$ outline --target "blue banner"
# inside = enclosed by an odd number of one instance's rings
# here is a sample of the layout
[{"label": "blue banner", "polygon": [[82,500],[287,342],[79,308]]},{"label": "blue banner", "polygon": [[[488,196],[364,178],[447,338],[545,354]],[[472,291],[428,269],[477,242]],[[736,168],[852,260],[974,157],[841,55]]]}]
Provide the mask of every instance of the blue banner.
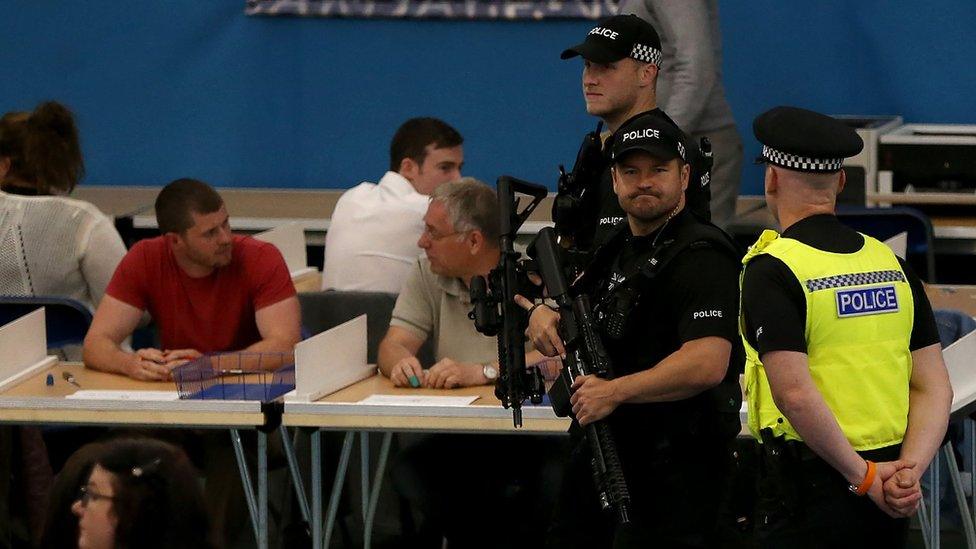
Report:
[{"label": "blue banner", "polygon": [[569,0],[559,1],[545,0],[523,1],[490,0],[257,0],[246,0],[246,14],[253,15],[366,18],[418,18],[488,20],[599,19],[607,17],[616,13],[618,0]]}]

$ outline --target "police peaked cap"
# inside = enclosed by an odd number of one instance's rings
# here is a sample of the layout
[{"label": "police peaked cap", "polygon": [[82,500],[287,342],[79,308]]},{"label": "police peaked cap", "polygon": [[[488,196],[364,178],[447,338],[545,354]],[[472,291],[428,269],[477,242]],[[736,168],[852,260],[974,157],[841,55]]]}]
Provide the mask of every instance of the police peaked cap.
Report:
[{"label": "police peaked cap", "polygon": [[844,159],[860,153],[863,148],[863,141],[853,128],[829,116],[804,109],[780,105],[756,117],[753,124],[754,135],[763,146],[761,155],[755,161],[771,164],[791,170],[814,173],[830,173],[842,169]]},{"label": "police peaked cap", "polygon": [[652,63],[660,67],[662,55],[660,37],[652,25],[634,14],[617,15],[601,21],[589,32],[584,42],[563,51],[561,55],[561,59],[569,59],[573,57],[580,56],[589,61],[602,64],[608,64],[629,57],[641,62]]}]

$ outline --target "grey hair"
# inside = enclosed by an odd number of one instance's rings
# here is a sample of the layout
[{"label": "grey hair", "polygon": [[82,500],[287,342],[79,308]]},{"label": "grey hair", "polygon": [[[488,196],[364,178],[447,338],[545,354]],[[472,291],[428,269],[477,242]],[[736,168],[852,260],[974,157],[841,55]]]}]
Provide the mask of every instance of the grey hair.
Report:
[{"label": "grey hair", "polygon": [[431,195],[431,201],[438,201],[445,205],[451,223],[454,231],[461,232],[473,230],[479,230],[488,242],[497,246],[500,233],[500,215],[496,191],[486,184],[472,177],[464,177],[459,180],[443,184],[437,187]]}]

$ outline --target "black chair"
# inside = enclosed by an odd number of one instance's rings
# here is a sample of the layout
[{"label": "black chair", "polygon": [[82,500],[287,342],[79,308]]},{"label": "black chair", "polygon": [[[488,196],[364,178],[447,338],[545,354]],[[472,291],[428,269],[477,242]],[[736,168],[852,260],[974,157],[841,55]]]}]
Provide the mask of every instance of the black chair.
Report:
[{"label": "black chair", "polygon": [[376,363],[378,346],[388,328],[393,307],[396,300],[396,294],[380,292],[346,291],[329,291],[297,294],[301,307],[302,327],[311,335],[318,334],[363,314],[367,314],[367,362],[372,364]]},{"label": "black chair", "polygon": [[[392,312],[398,294],[380,292],[327,290],[322,292],[298,293],[301,310],[303,332],[311,336],[320,333],[363,314],[367,314],[367,363],[376,364],[379,344],[385,335],[389,327]],[[428,340],[418,352],[418,357],[424,365],[433,364],[430,342]]]},{"label": "black chair", "polygon": [[864,208],[837,206],[837,216],[846,225],[858,231],[883,241],[903,232],[907,232],[907,258],[925,281],[931,283],[936,282],[934,244],[934,233],[931,221],[925,214],[918,210],[910,207]]},{"label": "black chair", "polygon": [[82,344],[92,321],[92,314],[83,303],[69,298],[48,296],[0,296],[0,325],[4,325],[41,307],[45,307],[45,318],[48,349],[55,349],[74,344]]}]

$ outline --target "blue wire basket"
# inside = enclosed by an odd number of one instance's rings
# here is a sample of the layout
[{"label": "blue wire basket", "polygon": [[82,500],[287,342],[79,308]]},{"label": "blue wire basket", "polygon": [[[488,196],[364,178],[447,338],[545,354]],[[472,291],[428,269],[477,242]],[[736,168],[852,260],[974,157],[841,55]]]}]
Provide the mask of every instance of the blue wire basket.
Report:
[{"label": "blue wire basket", "polygon": [[180,399],[225,400],[251,400],[269,402],[294,389],[295,385],[295,366],[293,353],[257,353],[236,352],[207,354],[186,363],[174,369],[172,373],[177,386]]}]

